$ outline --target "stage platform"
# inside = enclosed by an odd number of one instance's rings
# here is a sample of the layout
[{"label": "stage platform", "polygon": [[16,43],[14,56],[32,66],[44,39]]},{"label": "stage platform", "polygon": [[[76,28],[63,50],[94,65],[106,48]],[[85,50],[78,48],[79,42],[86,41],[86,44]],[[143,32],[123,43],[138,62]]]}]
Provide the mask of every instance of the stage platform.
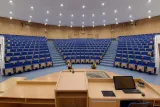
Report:
[{"label": "stage platform", "polygon": [[[1,83],[0,84],[0,107],[31,107],[35,106],[42,107],[98,107],[110,107],[120,107],[120,102],[123,100],[139,100],[152,102],[155,106],[160,106],[160,86],[157,86],[153,84],[148,83],[142,79],[138,78],[134,78],[134,82],[140,81],[145,83],[145,88],[138,87],[139,90],[145,94],[145,97],[140,94],[136,94],[132,95],[128,94],[124,94],[121,90],[115,90],[113,80],[113,76],[117,76],[120,74],[116,74],[112,72],[104,71],[100,70],[84,69],[75,69],[73,70],[75,71],[71,72],[69,70],[65,70],[44,76],[36,78],[32,80],[28,80],[27,81],[25,77],[14,77],[7,80]],[[105,91],[104,90],[112,91],[115,93],[116,97],[104,97],[101,92],[101,91]]]}]

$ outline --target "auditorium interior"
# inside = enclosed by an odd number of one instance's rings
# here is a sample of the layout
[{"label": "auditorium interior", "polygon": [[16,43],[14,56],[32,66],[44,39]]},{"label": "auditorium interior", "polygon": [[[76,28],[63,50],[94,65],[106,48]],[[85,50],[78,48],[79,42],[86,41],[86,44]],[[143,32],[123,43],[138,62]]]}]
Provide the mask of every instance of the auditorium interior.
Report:
[{"label": "auditorium interior", "polygon": [[0,107],[32,107],[36,106],[41,107],[160,107],[160,13],[159,0],[1,0],[0,3],[0,82]]}]

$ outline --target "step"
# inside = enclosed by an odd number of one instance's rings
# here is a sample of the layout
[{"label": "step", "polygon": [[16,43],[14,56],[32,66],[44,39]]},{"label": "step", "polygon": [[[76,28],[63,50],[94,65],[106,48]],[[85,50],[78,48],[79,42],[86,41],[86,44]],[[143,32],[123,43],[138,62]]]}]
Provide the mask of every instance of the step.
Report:
[{"label": "step", "polygon": [[101,61],[101,63],[112,64],[115,62],[113,61]]},{"label": "step", "polygon": [[54,63],[53,66],[59,66],[68,65],[65,63],[57,63],[59,64]]},{"label": "step", "polygon": [[54,61],[54,63],[65,63],[65,61],[63,60],[59,60],[61,61]]},{"label": "step", "polygon": [[109,64],[101,63],[100,65],[106,66],[110,66],[113,67],[113,64]]},{"label": "step", "polygon": [[116,59],[105,59],[101,60],[101,62],[104,61],[114,61]]},{"label": "step", "polygon": [[56,61],[63,61],[61,60],[65,61],[61,58],[57,59],[59,58],[55,59],[52,60]]}]

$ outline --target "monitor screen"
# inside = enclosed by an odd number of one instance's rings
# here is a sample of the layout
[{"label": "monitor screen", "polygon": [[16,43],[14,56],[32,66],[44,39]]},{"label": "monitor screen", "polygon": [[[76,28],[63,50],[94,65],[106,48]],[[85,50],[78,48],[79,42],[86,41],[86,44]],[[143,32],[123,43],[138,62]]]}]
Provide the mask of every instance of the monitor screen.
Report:
[{"label": "monitor screen", "polygon": [[136,89],[135,84],[135,83],[132,76],[114,76],[113,79],[114,79],[115,89],[117,90],[130,89]]}]

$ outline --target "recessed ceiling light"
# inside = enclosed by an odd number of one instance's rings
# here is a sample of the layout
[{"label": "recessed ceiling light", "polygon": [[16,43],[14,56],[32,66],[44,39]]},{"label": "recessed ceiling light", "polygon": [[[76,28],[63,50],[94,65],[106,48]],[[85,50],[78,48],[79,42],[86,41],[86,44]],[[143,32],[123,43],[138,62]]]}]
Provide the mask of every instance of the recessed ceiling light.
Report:
[{"label": "recessed ceiling light", "polygon": [[12,4],[14,2],[12,0],[8,0],[10,1],[8,2]]},{"label": "recessed ceiling light", "polygon": [[131,9],[133,7],[129,6],[128,5],[128,9]]},{"label": "recessed ceiling light", "polygon": [[84,22],[81,23],[84,24]]},{"label": "recessed ceiling light", "polygon": [[105,20],[102,21],[105,22]]},{"label": "recessed ceiling light", "polygon": [[132,18],[132,15],[128,16],[131,18]]},{"label": "recessed ceiling light", "polygon": [[48,22],[48,19],[44,20],[47,22]]},{"label": "recessed ceiling light", "polygon": [[152,0],[148,0],[148,3],[152,2],[150,1]]},{"label": "recessed ceiling light", "polygon": [[104,26],[106,25],[104,24],[103,24]]},{"label": "recessed ceiling light", "polygon": [[32,20],[27,21],[30,23],[31,21]]},{"label": "recessed ceiling light", "polygon": [[61,23],[61,21],[58,22]]},{"label": "recessed ceiling light", "polygon": [[94,20],[92,23],[94,24]]},{"label": "recessed ceiling light", "polygon": [[73,22],[70,23],[73,24]]},{"label": "recessed ceiling light", "polygon": [[32,16],[29,17],[32,18]]},{"label": "recessed ceiling light", "polygon": [[105,12],[103,12],[103,15],[105,15]]},{"label": "recessed ceiling light", "polygon": [[132,18],[130,21],[133,22]]},{"label": "recessed ceiling light", "polygon": [[74,17],[73,13],[71,16],[72,17]]},{"label": "recessed ceiling light", "polygon": [[63,4],[60,4],[61,7],[63,7]]},{"label": "recessed ceiling light", "polygon": [[47,25],[47,23],[44,24]]},{"label": "recessed ceiling light", "polygon": [[115,23],[118,24],[118,22]]},{"label": "recessed ceiling light", "polygon": [[33,5],[32,7],[31,5],[31,9],[34,9]]},{"label": "recessed ceiling light", "polygon": [[83,13],[82,17],[86,16],[84,15]]},{"label": "recessed ceiling light", "polygon": [[48,14],[49,14],[49,11],[45,12]]},{"label": "recessed ceiling light", "polygon": [[83,5],[82,7],[84,10],[85,6],[85,5]]},{"label": "recessed ceiling light", "polygon": [[104,3],[100,4],[103,6],[106,4]]},{"label": "recessed ceiling light", "polygon": [[148,13],[151,13],[151,10],[149,10]]},{"label": "recessed ceiling light", "polygon": [[12,17],[10,17],[10,20],[12,20]]},{"label": "recessed ceiling light", "polygon": [[114,13],[117,13],[117,10],[114,10]]},{"label": "recessed ceiling light", "polygon": [[149,20],[151,17],[152,16],[148,16]]},{"label": "recessed ceiling light", "polygon": [[60,23],[58,26],[60,27]]},{"label": "recessed ceiling light", "polygon": [[96,16],[94,15],[96,14],[92,14],[92,17]]},{"label": "recessed ceiling light", "polygon": [[11,14],[12,14],[12,11],[8,12]]},{"label": "recessed ceiling light", "polygon": [[62,16],[62,13],[58,14],[61,16]]},{"label": "recessed ceiling light", "polygon": [[119,19],[115,18],[116,21]]}]

